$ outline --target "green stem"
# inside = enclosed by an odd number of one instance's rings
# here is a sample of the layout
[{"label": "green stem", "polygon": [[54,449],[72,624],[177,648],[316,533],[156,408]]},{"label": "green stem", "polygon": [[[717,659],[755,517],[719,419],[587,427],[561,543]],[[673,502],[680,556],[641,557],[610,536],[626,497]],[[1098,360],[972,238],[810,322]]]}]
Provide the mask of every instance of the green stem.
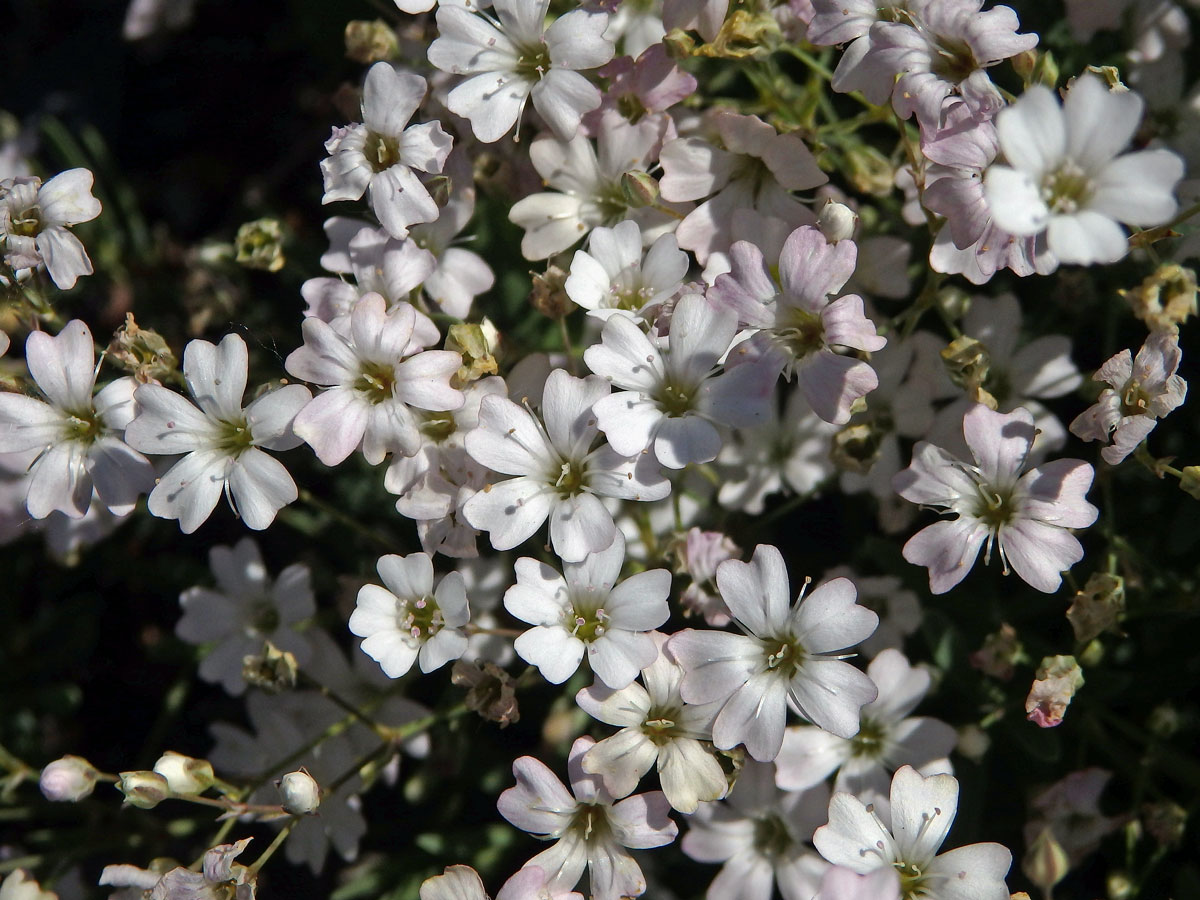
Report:
[{"label": "green stem", "polygon": [[372,529],[367,527],[359,520],[347,514],[332,504],[316,496],[305,487],[299,490],[299,500],[306,503],[326,515],[360,535],[387,549],[395,549],[396,542]]},{"label": "green stem", "polygon": [[293,817],[277,834],[272,842],[258,859],[248,867],[249,880],[256,876],[263,866],[286,840],[298,822],[299,818]]}]

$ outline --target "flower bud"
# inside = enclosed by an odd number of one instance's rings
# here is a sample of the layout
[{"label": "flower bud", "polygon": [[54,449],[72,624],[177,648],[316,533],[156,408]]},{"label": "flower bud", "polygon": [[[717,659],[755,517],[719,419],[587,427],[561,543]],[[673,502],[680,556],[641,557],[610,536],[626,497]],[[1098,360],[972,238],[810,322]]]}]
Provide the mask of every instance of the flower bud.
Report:
[{"label": "flower bud", "polygon": [[126,313],[126,322],[114,335],[109,345],[107,359],[131,374],[139,383],[158,383],[174,374],[178,364],[165,339],[153,330],[139,328],[132,313]]},{"label": "flower bud", "polygon": [[829,200],[820,211],[817,224],[819,229],[829,243],[835,244],[842,240],[852,238],[858,222],[858,217],[856,213],[844,204]]},{"label": "flower bud", "polygon": [[295,687],[298,675],[298,665],[293,653],[279,649],[267,641],[262,654],[244,656],[243,661],[242,677],[248,684],[273,693],[289,690]]},{"label": "flower bud", "polygon": [[283,240],[282,226],[278,220],[270,218],[264,218],[241,224],[235,239],[236,261],[247,268],[276,272],[283,267],[285,260],[282,248]]},{"label": "flower bud", "polygon": [[1200,466],[1188,466],[1183,469],[1180,478],[1180,488],[1191,496],[1196,499],[1200,499]]},{"label": "flower bud", "polygon": [[294,816],[314,814],[320,804],[322,790],[306,769],[303,768],[285,775],[275,783],[281,795],[283,809]]},{"label": "flower bud", "polygon": [[353,20],[347,23],[344,35],[347,58],[365,65],[393,59],[400,55],[399,40],[394,30],[384,20],[378,19],[373,21],[363,20]]},{"label": "flower bud", "polygon": [[623,173],[621,177],[621,188],[623,196],[631,208],[640,208],[652,206],[657,202],[660,193],[658,181],[654,177],[643,171],[631,170]]},{"label": "flower bud", "polygon": [[211,764],[206,760],[195,759],[173,751],[168,751],[154,764],[153,771],[165,778],[171,791],[177,794],[199,794],[211,787],[215,781]]},{"label": "flower bud", "polygon": [[91,763],[82,757],[67,755],[45,766],[41,774],[39,784],[42,793],[48,800],[60,802],[76,802],[90,795],[94,790],[98,773]]},{"label": "flower bud", "polygon": [[153,808],[169,796],[171,792],[167,779],[159,773],[151,771],[131,771],[121,773],[118,788],[125,796],[125,803],[145,809]]},{"label": "flower bud", "polygon": [[1049,896],[1053,887],[1067,875],[1070,869],[1070,863],[1067,853],[1048,828],[1044,828],[1030,846],[1022,863],[1022,870],[1029,879],[1042,890],[1043,896]]},{"label": "flower bud", "polygon": [[446,350],[459,352],[462,358],[462,364],[455,377],[455,386],[463,387],[488,375],[495,375],[498,371],[498,365],[494,354],[499,338],[499,334],[494,325],[485,318],[482,323],[459,323],[449,327],[445,343]]}]

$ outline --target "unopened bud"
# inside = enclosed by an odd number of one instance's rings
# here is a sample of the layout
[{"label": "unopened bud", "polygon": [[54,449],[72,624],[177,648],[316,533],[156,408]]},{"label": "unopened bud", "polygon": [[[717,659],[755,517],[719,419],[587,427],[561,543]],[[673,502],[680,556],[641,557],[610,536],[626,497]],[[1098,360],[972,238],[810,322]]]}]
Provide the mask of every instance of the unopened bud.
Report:
[{"label": "unopened bud", "polygon": [[1048,51],[1031,49],[1022,52],[1011,58],[1013,68],[1022,80],[1026,88],[1036,84],[1041,84],[1053,88],[1057,85],[1060,73],[1059,67],[1052,53]]},{"label": "unopened bud", "polygon": [[1044,828],[1031,845],[1022,862],[1022,871],[1034,884],[1040,888],[1044,896],[1050,896],[1052,888],[1066,876],[1070,869],[1070,862],[1067,853],[1048,828]]},{"label": "unopened bud", "polygon": [[240,264],[249,268],[275,272],[283,267],[285,260],[282,248],[283,240],[282,226],[277,219],[263,218],[240,225],[235,241],[236,261]]},{"label": "unopened bud", "polygon": [[820,210],[817,223],[819,229],[829,243],[835,244],[839,241],[852,238],[858,222],[858,215],[847,206],[841,203],[830,200]]},{"label": "unopened bud", "polygon": [[153,771],[164,777],[173,793],[186,795],[202,793],[214,784],[214,774],[211,764],[206,760],[197,759],[172,751],[168,751],[153,765]]},{"label": "unopened bud", "polygon": [[353,20],[347,23],[344,36],[347,57],[356,62],[367,65],[380,61],[386,61],[398,57],[400,53],[399,40],[394,30],[384,20],[378,19],[373,21],[363,20]]},{"label": "unopened bud", "polygon": [[321,803],[321,789],[306,769],[302,768],[285,775],[275,783],[280,793],[284,810],[295,816],[314,814]]},{"label": "unopened bud", "polygon": [[125,796],[125,803],[144,809],[153,808],[169,796],[171,792],[167,779],[159,773],[151,771],[131,771],[121,773],[118,788]]},{"label": "unopened bud", "polygon": [[42,793],[49,800],[59,802],[76,802],[88,796],[93,792],[97,779],[98,772],[88,760],[77,756],[67,755],[45,766],[41,774],[39,784]]},{"label": "unopened bud", "polygon": [[657,180],[644,171],[632,170],[621,174],[621,189],[624,197],[631,208],[640,208],[652,206],[657,202],[659,195],[659,185]]},{"label": "unopened bud", "polygon": [[1182,470],[1180,478],[1180,488],[1191,496],[1196,499],[1200,499],[1200,466],[1188,466]]}]

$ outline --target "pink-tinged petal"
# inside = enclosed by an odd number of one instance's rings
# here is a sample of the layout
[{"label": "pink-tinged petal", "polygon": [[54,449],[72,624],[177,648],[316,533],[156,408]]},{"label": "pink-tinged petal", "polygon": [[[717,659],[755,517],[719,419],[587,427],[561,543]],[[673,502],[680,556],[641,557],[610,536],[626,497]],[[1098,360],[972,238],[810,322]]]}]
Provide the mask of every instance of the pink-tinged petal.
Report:
[{"label": "pink-tinged petal", "polygon": [[582,709],[595,719],[620,728],[636,726],[635,731],[640,734],[640,726],[648,715],[652,705],[650,697],[642,686],[635,682],[619,690],[614,690],[596,682],[590,687],[580,690],[576,696],[576,702]]},{"label": "pink-tinged petal", "polygon": [[976,843],[948,851],[934,859],[926,871],[937,881],[939,898],[947,900],[1006,900],[1010,895],[1004,880],[1011,866],[1012,856],[1008,848],[996,843]]},{"label": "pink-tinged petal", "polygon": [[824,329],[826,343],[831,346],[843,346],[865,351],[876,352],[882,350],[886,344],[886,338],[877,334],[875,324],[865,315],[862,297],[852,294],[840,298],[832,302],[821,311],[821,318]]},{"label": "pink-tinged petal", "polygon": [[[549,884],[546,872],[539,866],[527,865],[509,878],[500,889],[494,900],[533,900],[548,894]],[[575,892],[555,895],[555,900],[584,900],[583,895]]]},{"label": "pink-tinged petal", "polygon": [[964,417],[963,431],[966,442],[980,468],[984,481],[996,487],[1011,486],[1015,483],[1032,446],[1035,435],[1033,415],[1021,407],[1008,414],[994,411],[981,404],[974,404]]},{"label": "pink-tinged petal", "polygon": [[1018,236],[1032,236],[1040,233],[1046,229],[1051,220],[1051,211],[1042,198],[1036,176],[1026,169],[1015,169],[1002,165],[993,165],[985,172],[984,189],[988,208],[996,225],[1005,232]]},{"label": "pink-tinged petal", "polygon": [[517,785],[504,791],[498,799],[497,806],[499,813],[514,826],[532,834],[557,836],[568,825],[577,805],[576,801],[550,769],[534,757],[524,756],[512,763]]},{"label": "pink-tinged petal", "polygon": [[[513,205],[509,212],[509,220],[526,230],[520,246],[522,254],[528,260],[545,259],[576,244],[587,232],[587,227],[581,218],[582,202],[579,196],[550,192],[544,192],[523,198]],[[587,143],[586,138],[576,139]]]},{"label": "pink-tinged petal", "polygon": [[557,459],[544,434],[528,410],[503,397],[487,396],[480,404],[479,425],[465,436],[465,448],[475,460],[497,472],[514,475],[541,476],[558,468]]},{"label": "pink-tinged petal", "polygon": [[578,72],[568,69],[553,67],[530,89],[530,97],[534,107],[541,115],[557,138],[566,142],[576,136],[583,115],[599,107],[602,101],[599,89]]},{"label": "pink-tinged petal", "polygon": [[137,414],[137,407],[134,401],[134,395],[138,386],[137,380],[127,376],[115,380],[104,386],[93,398],[94,408],[106,427],[115,431],[123,431]]},{"label": "pink-tinged petal", "polygon": [[509,588],[505,593],[503,602],[509,613],[522,621],[536,625],[553,625],[561,622],[567,603],[567,586],[563,578],[548,565],[527,557],[521,557],[515,564],[517,583]]},{"label": "pink-tinged petal", "polygon": [[1065,121],[1067,135],[1066,154],[1086,171],[1092,172],[1113,158],[1130,143],[1141,120],[1144,102],[1139,94],[1131,91],[1112,91],[1097,75],[1086,72],[1073,82],[1063,105],[1062,116]]},{"label": "pink-tinged petal", "polygon": [[412,600],[423,597],[433,591],[434,571],[431,558],[426,553],[414,553],[406,556],[391,554],[380,557],[376,567],[379,574],[384,583],[395,596]]},{"label": "pink-tinged petal", "polygon": [[747,563],[734,559],[724,561],[717,567],[716,580],[722,597],[736,619],[753,634],[760,637],[769,637],[783,627],[787,621],[791,604],[788,574],[782,555],[776,547],[766,544],[756,545],[751,562]]},{"label": "pink-tinged petal", "polygon": [[[194,532],[210,515],[220,499],[225,487],[227,473],[232,461],[226,453],[218,450],[202,449],[188,454],[163,475],[148,498],[148,508],[151,514],[162,518],[179,520],[181,531],[186,534]],[[138,390],[139,395],[148,386],[144,386]]]},{"label": "pink-tinged petal", "polygon": [[623,316],[613,316],[605,322],[602,333],[602,342],[588,347],[584,354],[585,363],[596,375],[604,377],[620,388],[649,394],[655,391],[665,378],[665,370],[661,355],[638,326],[631,320]]},{"label": "pink-tinged petal", "polygon": [[720,749],[731,749],[743,742],[750,756],[762,762],[769,762],[777,756],[781,747],[787,718],[787,682],[775,672],[764,672],[752,676],[743,686],[737,689],[722,708],[713,725],[713,743]]},{"label": "pink-tinged petal", "polygon": [[[607,612],[614,627],[631,631],[648,632],[663,625],[671,613],[667,601],[670,590],[671,575],[666,569],[655,569],[634,574],[616,585],[603,605]],[[656,650],[649,661],[639,669],[650,665],[658,655]]]},{"label": "pink-tinged petal", "polygon": [[799,671],[790,682],[791,695],[804,716],[820,727],[840,737],[849,739],[858,733],[861,707],[875,700],[878,694],[876,686],[864,673],[847,663],[832,658],[816,657],[804,661]]},{"label": "pink-tinged petal", "polygon": [[228,476],[231,495],[237,512],[248,527],[254,530],[263,530],[270,526],[278,510],[298,499],[298,492],[295,483],[285,467],[270,455],[256,448],[250,448],[239,455],[230,468]]},{"label": "pink-tinged petal", "polygon": [[710,884],[707,895],[715,898],[722,897],[735,897],[739,900],[772,900],[774,884],[774,872],[770,861],[756,852],[742,852],[730,858]]},{"label": "pink-tinged petal", "polygon": [[419,891],[419,900],[486,900],[487,896],[481,879],[474,869],[464,865],[446,867],[443,874],[425,880],[421,885]]},{"label": "pink-tinged petal", "polygon": [[678,827],[669,816],[671,808],[662,791],[652,791],[632,796],[615,804],[609,815],[617,839],[624,846],[633,849],[647,849],[666,845],[674,841],[678,833]]},{"label": "pink-tinged petal", "polygon": [[910,466],[892,478],[892,487],[900,496],[914,503],[930,506],[951,507],[962,497],[973,496],[976,489],[975,483],[968,474],[964,472],[959,461],[940,447],[923,441],[915,446]]},{"label": "pink-tinged petal", "polygon": [[609,16],[581,9],[570,12],[557,19],[546,29],[545,38],[552,64],[574,70],[590,69],[604,65],[612,59],[615,51],[613,43],[603,36],[609,25]]},{"label": "pink-tinged petal", "polygon": [[467,521],[473,528],[489,532],[492,545],[497,550],[507,550],[516,547],[534,534],[550,514],[554,500],[553,492],[545,485],[525,478],[516,478],[489,485],[472,496],[464,505],[462,511]]},{"label": "pink-tinged petal", "polygon": [[704,747],[699,741],[685,738],[676,738],[659,749],[658,768],[660,781],[665,795],[672,808],[686,814],[694,813],[701,802],[707,802],[722,798],[727,791],[728,783],[720,764]]},{"label": "pink-tinged petal", "polygon": [[590,555],[610,548],[619,532],[614,523],[611,514],[595,494],[581,493],[571,497],[552,499],[549,515],[549,533],[551,545],[558,556],[566,562],[580,562]]},{"label": "pink-tinged petal", "polygon": [[715,378],[708,379],[701,387],[695,404],[698,411],[718,424],[736,428],[750,428],[765,422],[770,414],[775,394],[774,389],[778,379],[778,368],[752,361],[726,370]]},{"label": "pink-tinged petal", "polygon": [[[557,891],[568,890],[576,885],[583,874],[588,862],[588,850],[580,836],[573,832],[569,832],[552,846],[530,859],[525,865],[544,869],[552,898]],[[577,893],[569,896],[579,896]]]},{"label": "pink-tinged petal", "polygon": [[602,398],[609,395],[610,388],[606,380],[597,376],[576,378],[563,369],[554,369],[546,380],[542,397],[542,412],[547,434],[558,453],[566,459],[577,460],[585,456],[598,431],[592,408]]},{"label": "pink-tinged petal", "polygon": [[668,653],[687,671],[680,685],[680,693],[685,702],[692,704],[708,703],[726,699],[743,685],[763,663],[762,647],[757,640],[743,635],[713,631],[688,629],[674,635],[667,644]]},{"label": "pink-tinged petal", "polygon": [[380,222],[393,238],[407,237],[409,225],[435,221],[440,210],[418,177],[411,169],[403,165],[395,165],[372,177],[368,187],[369,202]]},{"label": "pink-tinged petal", "polygon": [[779,274],[785,293],[810,311],[816,311],[825,305],[826,297],[840,290],[853,273],[857,258],[857,247],[853,241],[844,240],[831,245],[816,227],[804,226],[793,231],[786,240],[779,260]]},{"label": "pink-tinged petal", "polygon": [[878,377],[869,364],[851,357],[840,356],[828,350],[820,350],[809,358],[799,372],[799,383],[812,410],[823,420],[837,425],[848,423],[853,402],[878,387]]},{"label": "pink-tinged petal", "polygon": [[429,350],[417,354],[401,362],[395,369],[397,381],[395,392],[397,399],[410,406],[426,410],[443,411],[460,409],[464,401],[463,392],[450,386],[450,379],[462,365],[462,357],[458,352]]},{"label": "pink-tinged petal", "polygon": [[664,417],[660,419],[654,440],[654,452],[657,459],[668,468],[678,470],[692,464],[706,463],[715,459],[721,448],[722,442],[720,435],[712,424],[703,418],[689,415],[684,417]]},{"label": "pink-tinged petal", "polygon": [[1007,561],[1019,577],[1038,590],[1048,593],[1056,592],[1061,584],[1061,574],[1083,558],[1084,552],[1081,544],[1071,533],[1063,528],[1028,519],[1016,519],[1001,528],[999,542]]},{"label": "pink-tinged petal", "polygon": [[997,134],[1005,156],[1014,167],[1039,177],[1058,166],[1066,151],[1067,133],[1065,117],[1054,93],[1046,86],[1034,85],[1024,92],[1017,103],[1001,111],[996,119]]},{"label": "pink-tinged petal", "polygon": [[356,392],[348,388],[336,387],[318,394],[294,418],[292,428],[295,435],[310,445],[320,460],[328,466],[338,465],[357,449],[362,441],[367,425],[369,409]]},{"label": "pink-tinged petal", "polygon": [[902,551],[905,560],[915,565],[926,566],[929,571],[931,593],[944,594],[962,581],[969,572],[990,529],[980,522],[969,518],[961,518],[953,521],[939,521],[922,530],[909,539]]},{"label": "pink-tinged petal", "polygon": [[851,743],[818,727],[798,726],[786,729],[781,749],[776,759],[776,782],[781,789],[791,791],[804,790],[822,782],[840,766],[850,758],[852,751]]},{"label": "pink-tinged petal", "polygon": [[665,143],[659,158],[664,170],[660,183],[663,199],[674,202],[703,199],[718,191],[727,184],[739,161],[738,157],[699,138],[690,137],[676,139]]},{"label": "pink-tinged petal", "polygon": [[535,626],[517,637],[514,644],[517,654],[528,663],[537,667],[545,679],[552,684],[561,684],[577,670],[584,654],[584,643],[560,626]]},{"label": "pink-tinged petal", "polygon": [[37,200],[44,222],[60,225],[73,225],[88,221],[98,216],[102,209],[100,201],[90,195],[94,179],[92,172],[85,168],[72,168],[51,178],[42,185],[37,194]]},{"label": "pink-tinged petal", "polygon": [[248,359],[247,348],[243,339],[237,334],[229,334],[216,346],[201,340],[190,341],[184,351],[183,372],[189,391],[202,410],[212,418],[227,422],[238,421],[242,416],[242,397],[246,388]]},{"label": "pink-tinged petal", "polygon": [[34,331],[28,337],[26,343],[26,363],[37,385],[56,408],[72,413],[81,413],[92,408],[92,390],[95,382],[94,351],[91,332],[82,320],[71,320],[56,337],[52,337],[44,332]]},{"label": "pink-tinged petal", "polygon": [[80,276],[92,274],[94,270],[83,244],[74,234],[62,227],[50,227],[45,229],[36,237],[36,246],[45,263],[47,271],[55,285],[61,290],[70,290]]},{"label": "pink-tinged petal", "polygon": [[608,445],[603,445],[589,456],[588,481],[593,492],[599,496],[641,501],[652,501],[665,498],[671,491],[671,483],[664,477],[653,454],[643,452],[634,457],[624,458]]},{"label": "pink-tinged petal", "polygon": [[1024,474],[1018,482],[1019,516],[1033,519],[1063,528],[1086,528],[1093,524],[1098,516],[1098,509],[1084,499],[1092,484],[1094,471],[1091,465],[1080,460],[1058,459],[1037,467]]},{"label": "pink-tinged petal", "polygon": [[880,869],[865,875],[860,875],[847,868],[834,866],[828,870],[822,880],[819,891],[814,900],[901,900],[899,877],[895,869],[891,868]]},{"label": "pink-tinged petal", "polygon": [[1184,175],[1184,162],[1178,155],[1168,150],[1162,149],[1131,153],[1114,160],[1105,167],[1098,178],[1089,208],[1126,224],[1147,227],[1165,223],[1173,217],[1178,206],[1174,194],[1176,185]]}]

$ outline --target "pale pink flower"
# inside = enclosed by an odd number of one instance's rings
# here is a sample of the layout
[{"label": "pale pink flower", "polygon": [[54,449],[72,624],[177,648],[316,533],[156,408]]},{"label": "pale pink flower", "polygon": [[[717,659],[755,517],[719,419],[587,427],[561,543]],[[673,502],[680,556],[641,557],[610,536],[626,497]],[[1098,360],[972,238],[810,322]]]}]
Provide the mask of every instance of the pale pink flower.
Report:
[{"label": "pale pink flower", "polygon": [[646,888],[645,878],[628,849],[647,849],[672,843],[679,830],[668,814],[670,808],[663,794],[658,791],[635,795],[618,802],[605,788],[601,777],[584,773],[581,760],[595,743],[590,737],[580,737],[573,743],[568,762],[571,785],[570,794],[549,768],[533,757],[523,756],[512,764],[517,784],[502,793],[497,804],[500,814],[515,826],[543,839],[557,842],[531,859],[527,865],[540,867],[548,877],[552,889],[569,889],[577,884],[586,866],[590,874],[590,896],[595,900],[611,900],[642,895]]},{"label": "pale pink flower", "polygon": [[1023,473],[1035,436],[1032,414],[1022,408],[1004,415],[977,403],[963,418],[963,432],[974,462],[966,462],[927,442],[919,442],[914,450],[912,464],[892,480],[897,493],[909,501],[955,512],[956,520],[936,522],[911,537],[902,551],[907,561],[928,567],[931,592],[944,594],[960,582],[971,569],[981,547],[987,544],[986,563],[994,545],[998,548],[1006,574],[1010,565],[1017,575],[1038,590],[1053,593],[1061,584],[1061,572],[1083,558],[1083,548],[1069,529],[1089,527],[1095,520],[1099,511],[1084,499],[1093,479],[1093,468],[1082,460],[1056,460]]},{"label": "pale pink flower", "polygon": [[837,652],[858,643],[873,631],[878,621],[876,614],[855,604],[856,589],[846,578],[828,582],[791,605],[786,567],[778,548],[759,544],[750,563],[729,559],[717,568],[717,582],[722,596],[744,634],[689,629],[674,635],[667,650],[686,670],[680,693],[688,703],[725,702],[713,726],[713,743],[722,750],[744,743],[749,754],[760,761],[774,760],[782,744],[789,705],[815,724],[847,739],[858,733],[860,708],[876,698],[878,690],[866,675],[844,661]]},{"label": "pale pink flower", "polygon": [[1071,432],[1084,440],[1112,441],[1100,451],[1102,458],[1111,465],[1118,465],[1143,441],[1159,420],[1184,402],[1188,384],[1177,373],[1182,357],[1176,335],[1157,332],[1148,337],[1134,358],[1127,348],[1113,356],[1094,374],[1093,379],[1108,384],[1094,405],[1079,415],[1070,425]]},{"label": "pale pink flower", "polygon": [[44,264],[51,279],[59,289],[66,290],[74,286],[79,276],[91,274],[94,269],[83,245],[68,227],[95,219],[101,213],[101,204],[91,193],[93,174],[86,168],[76,168],[58,174],[43,184],[39,177],[26,176],[0,181],[0,244],[5,262],[15,270],[29,269]]}]

